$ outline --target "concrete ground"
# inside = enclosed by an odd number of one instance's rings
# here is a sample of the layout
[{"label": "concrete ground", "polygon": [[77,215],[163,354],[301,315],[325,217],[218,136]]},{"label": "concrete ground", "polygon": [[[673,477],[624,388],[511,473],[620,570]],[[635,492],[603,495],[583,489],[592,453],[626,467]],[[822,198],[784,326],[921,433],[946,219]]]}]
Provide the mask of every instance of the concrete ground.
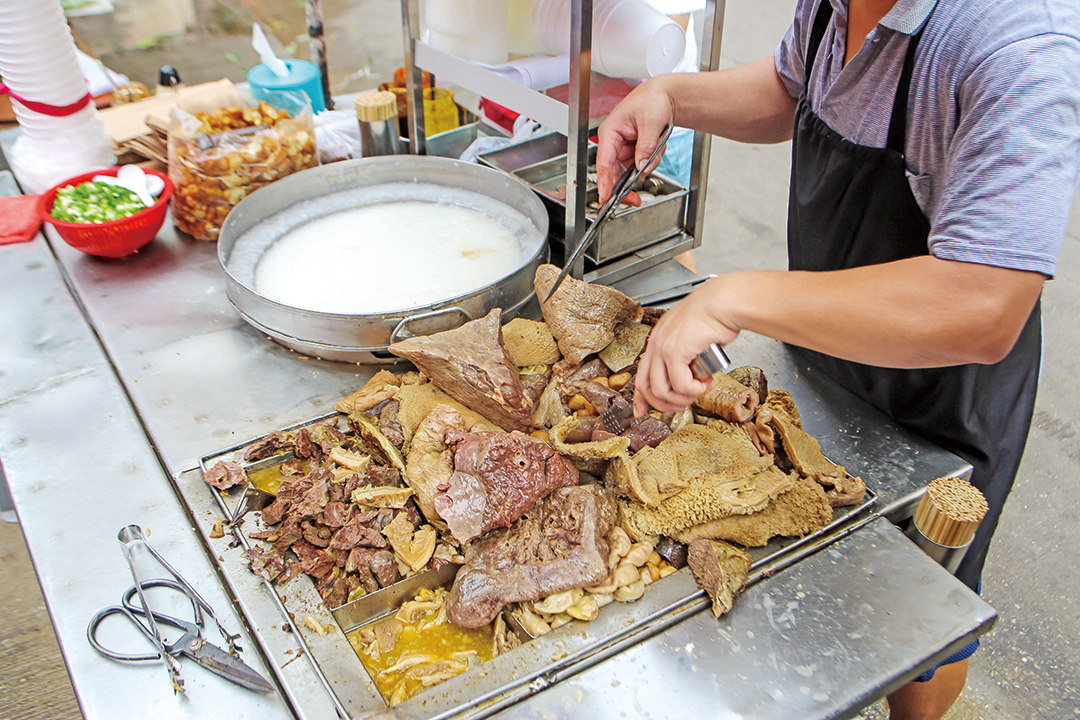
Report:
[{"label": "concrete ground", "polygon": [[[968,686],[948,716],[949,720],[1074,720],[1080,717],[1080,646],[1072,640],[1080,635],[1080,569],[1076,548],[1080,495],[1073,491],[1080,459],[1080,362],[1074,349],[1080,327],[1080,198],[1076,199],[1061,253],[1058,278],[1047,284],[1043,302],[1046,335],[1044,368],[1033,428],[1014,492],[1008,503],[988,559],[983,595],[1001,616],[972,661]],[[745,269],[783,269],[786,265],[784,244],[789,146],[747,146],[718,140],[714,145],[702,247],[694,252],[703,274]],[[0,606],[7,610],[0,628],[0,720],[39,718],[63,720],[80,716],[17,525],[0,524]],[[226,76],[241,80],[245,41],[239,29],[254,16],[278,34],[276,42],[284,46],[297,26],[297,3],[245,0],[244,5],[200,2],[222,26],[208,41],[186,36],[164,37],[143,51],[108,37],[134,32],[114,22],[144,4],[117,1],[117,18],[74,23],[108,63],[136,77],[152,79],[157,65],[167,61],[188,72],[189,83]],[[390,76],[401,59],[397,0],[339,0],[324,2],[328,32],[336,37],[329,49],[334,84],[353,92],[371,87]],[[729,1],[724,26],[723,65],[752,60],[771,52],[790,20],[794,0]],[[882,704],[864,711],[867,717],[882,720],[888,715]]]}]

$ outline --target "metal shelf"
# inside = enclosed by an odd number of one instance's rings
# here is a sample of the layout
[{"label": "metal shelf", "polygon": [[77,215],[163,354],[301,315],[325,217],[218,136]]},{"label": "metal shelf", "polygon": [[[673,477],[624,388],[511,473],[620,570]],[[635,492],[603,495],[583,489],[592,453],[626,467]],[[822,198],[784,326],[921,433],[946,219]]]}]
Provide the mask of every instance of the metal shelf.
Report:
[{"label": "metal shelf", "polygon": [[[409,133],[411,153],[423,154],[428,152],[424,123],[422,95],[422,72],[426,70],[541,123],[567,136],[565,242],[568,253],[580,243],[587,227],[585,220],[588,137],[591,130],[589,112],[593,0],[571,0],[570,67],[569,102],[565,103],[518,84],[480,66],[434,48],[420,40],[419,0],[402,0]],[[698,229],[702,226],[712,136],[697,131],[695,135],[689,192],[683,222],[684,250],[700,246]],[[725,0],[706,0],[701,47],[699,51],[700,69],[706,71],[718,69]],[[638,259],[620,260],[619,276],[645,269],[668,258],[670,254],[645,252]],[[579,279],[585,277],[585,260],[583,254],[571,270],[571,275]],[[595,278],[607,275],[602,266],[589,273]]]}]

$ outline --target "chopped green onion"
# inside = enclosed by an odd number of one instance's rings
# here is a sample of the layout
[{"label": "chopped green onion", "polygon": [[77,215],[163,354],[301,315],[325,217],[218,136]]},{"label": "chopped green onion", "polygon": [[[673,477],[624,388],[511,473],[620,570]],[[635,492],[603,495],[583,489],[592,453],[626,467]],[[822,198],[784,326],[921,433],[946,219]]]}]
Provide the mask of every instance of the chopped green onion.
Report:
[{"label": "chopped green onion", "polygon": [[51,211],[52,217],[62,221],[78,223],[102,223],[127,217],[147,208],[134,192],[123,187],[99,182],[85,182],[77,186],[67,186],[57,191]]}]

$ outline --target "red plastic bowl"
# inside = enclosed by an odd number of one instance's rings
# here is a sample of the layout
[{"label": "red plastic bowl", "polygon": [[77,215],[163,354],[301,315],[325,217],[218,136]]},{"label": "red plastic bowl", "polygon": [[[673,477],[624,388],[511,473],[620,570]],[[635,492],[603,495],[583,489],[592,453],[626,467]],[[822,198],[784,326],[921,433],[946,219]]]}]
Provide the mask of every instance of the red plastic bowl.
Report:
[{"label": "red plastic bowl", "polygon": [[167,205],[173,191],[173,184],[165,174],[152,169],[143,169],[148,174],[154,175],[164,180],[164,189],[152,206],[127,217],[102,223],[76,223],[59,220],[50,215],[57,191],[64,187],[76,185],[89,181],[96,175],[116,176],[121,167],[113,167],[107,169],[88,172],[61,182],[41,195],[38,204],[39,213],[43,220],[53,225],[60,237],[72,247],[88,254],[102,257],[115,258],[130,256],[153,240],[163,225],[167,214]]}]

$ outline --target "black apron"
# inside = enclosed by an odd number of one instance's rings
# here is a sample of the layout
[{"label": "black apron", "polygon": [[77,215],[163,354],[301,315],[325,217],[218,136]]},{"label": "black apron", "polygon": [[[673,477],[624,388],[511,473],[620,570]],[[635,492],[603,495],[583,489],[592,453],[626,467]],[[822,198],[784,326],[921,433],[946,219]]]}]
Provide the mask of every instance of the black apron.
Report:
[{"label": "black apron", "polygon": [[[833,10],[828,0],[821,0],[807,49],[806,77],[795,115],[788,223],[789,266],[791,270],[826,271],[885,263],[928,253],[929,224],[914,198],[905,173],[904,144],[910,81],[921,30],[911,38],[896,95],[885,149],[852,144],[830,129],[812,110],[806,93],[814,60]],[[839,359],[802,348],[794,348],[798,355],[905,427],[958,455],[974,467],[971,480],[985,495],[990,508],[956,575],[974,590],[981,574],[989,542],[1019,466],[1034,407],[1041,354],[1040,308],[1037,303],[1013,349],[1005,359],[995,365],[972,365],[910,370],[882,368]]]}]

